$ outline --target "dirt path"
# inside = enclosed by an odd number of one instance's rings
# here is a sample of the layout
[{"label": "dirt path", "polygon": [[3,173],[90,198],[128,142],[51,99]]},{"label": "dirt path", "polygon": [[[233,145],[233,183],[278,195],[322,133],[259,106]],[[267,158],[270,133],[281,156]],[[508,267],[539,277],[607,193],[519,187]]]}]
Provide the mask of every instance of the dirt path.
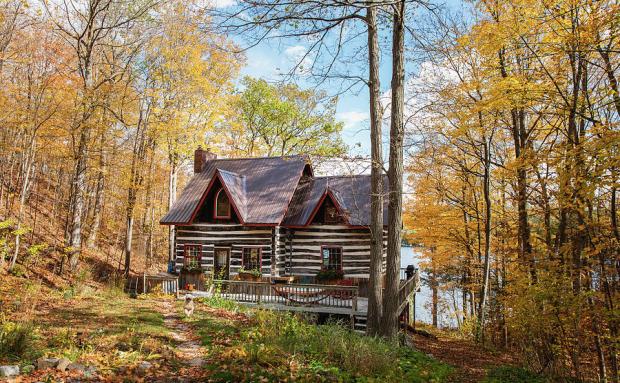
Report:
[{"label": "dirt path", "polygon": [[482,349],[478,346],[470,342],[462,340],[441,336],[436,339],[432,339],[421,335],[412,335],[414,347],[419,350],[441,361],[455,366],[457,370],[451,380],[454,382],[472,383],[481,381],[486,375],[488,369],[495,366],[506,365],[514,365],[517,361],[511,356],[505,353],[495,353]]},{"label": "dirt path", "polygon": [[204,351],[199,340],[192,336],[193,333],[191,328],[188,324],[183,322],[181,317],[177,312],[173,302],[167,301],[163,304],[164,314],[164,325],[170,330],[170,334],[176,343],[176,354],[179,359],[190,368],[201,368],[205,362],[202,356]]}]

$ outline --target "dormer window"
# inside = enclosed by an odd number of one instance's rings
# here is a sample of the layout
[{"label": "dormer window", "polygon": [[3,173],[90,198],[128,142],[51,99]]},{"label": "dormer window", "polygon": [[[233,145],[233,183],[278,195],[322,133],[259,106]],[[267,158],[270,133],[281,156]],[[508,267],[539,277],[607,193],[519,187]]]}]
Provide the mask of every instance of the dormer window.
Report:
[{"label": "dormer window", "polygon": [[215,200],[214,218],[221,219],[226,219],[231,217],[231,208],[229,199],[226,193],[223,188],[220,188],[216,195]]},{"label": "dormer window", "polygon": [[324,223],[329,224],[333,224],[340,223],[341,219],[338,210],[330,198],[326,198],[325,200],[323,214],[324,214],[323,219]]},{"label": "dormer window", "polygon": [[327,206],[325,207],[324,216],[324,222],[329,224],[338,223],[339,219],[338,212],[335,206]]}]

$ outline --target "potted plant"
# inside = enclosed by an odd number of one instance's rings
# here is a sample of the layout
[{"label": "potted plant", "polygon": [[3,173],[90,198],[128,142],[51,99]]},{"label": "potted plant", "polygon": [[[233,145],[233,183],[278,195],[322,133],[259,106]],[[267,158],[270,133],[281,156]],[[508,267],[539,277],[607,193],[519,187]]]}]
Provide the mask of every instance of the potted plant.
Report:
[{"label": "potted plant", "polygon": [[202,268],[198,262],[195,261],[185,265],[181,268],[181,272],[185,274],[202,274],[203,272]]},{"label": "potted plant", "polygon": [[327,284],[337,284],[344,276],[343,270],[323,269],[316,274],[315,278],[318,283]]},{"label": "potted plant", "polygon": [[260,280],[262,275],[260,270],[256,269],[251,269],[247,270],[242,267],[238,272],[239,278],[240,280],[251,281],[258,281]]}]

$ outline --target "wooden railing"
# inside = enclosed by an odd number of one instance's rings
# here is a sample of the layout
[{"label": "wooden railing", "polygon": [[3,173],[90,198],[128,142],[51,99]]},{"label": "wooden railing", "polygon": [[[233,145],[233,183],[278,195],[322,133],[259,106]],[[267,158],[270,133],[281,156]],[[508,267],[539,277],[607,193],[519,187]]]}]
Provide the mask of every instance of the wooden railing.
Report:
[{"label": "wooden railing", "polygon": [[416,269],[413,276],[410,278],[402,281],[399,290],[399,306],[398,313],[402,312],[408,302],[410,295],[417,291],[420,286],[420,276],[419,271],[420,270]]},{"label": "wooden railing", "polygon": [[234,281],[228,280],[214,280],[213,285],[213,290],[224,297],[238,302],[262,304],[278,304],[298,306],[315,306],[341,308],[351,308],[353,312],[357,310],[358,286],[319,285],[315,284],[274,284],[267,282]]}]

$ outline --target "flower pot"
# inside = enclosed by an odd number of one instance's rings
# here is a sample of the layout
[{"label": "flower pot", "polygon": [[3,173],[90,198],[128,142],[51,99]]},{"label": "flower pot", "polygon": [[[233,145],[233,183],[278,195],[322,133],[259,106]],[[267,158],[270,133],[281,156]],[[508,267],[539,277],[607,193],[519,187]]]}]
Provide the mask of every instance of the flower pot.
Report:
[{"label": "flower pot", "polygon": [[245,281],[260,281],[261,277],[248,272],[239,272],[238,275],[239,275],[239,279]]}]

